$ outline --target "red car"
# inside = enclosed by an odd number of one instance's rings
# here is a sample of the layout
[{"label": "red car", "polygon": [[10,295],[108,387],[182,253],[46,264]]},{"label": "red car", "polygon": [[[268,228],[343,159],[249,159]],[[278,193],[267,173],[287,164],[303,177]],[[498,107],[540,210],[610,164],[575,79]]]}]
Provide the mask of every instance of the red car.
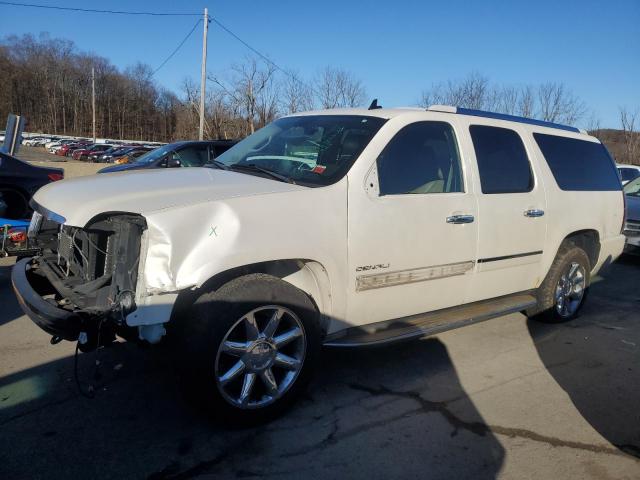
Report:
[{"label": "red car", "polygon": [[86,145],[91,145],[88,143],[76,142],[78,143],[72,143],[63,145],[61,148],[56,151],[56,155],[63,156],[69,156],[69,153],[73,150],[79,148],[81,148]]},{"label": "red car", "polygon": [[106,144],[94,144],[87,147],[78,149],[73,152],[72,158],[75,160],[86,160],[90,154],[96,152],[105,151],[113,147],[112,145]]}]

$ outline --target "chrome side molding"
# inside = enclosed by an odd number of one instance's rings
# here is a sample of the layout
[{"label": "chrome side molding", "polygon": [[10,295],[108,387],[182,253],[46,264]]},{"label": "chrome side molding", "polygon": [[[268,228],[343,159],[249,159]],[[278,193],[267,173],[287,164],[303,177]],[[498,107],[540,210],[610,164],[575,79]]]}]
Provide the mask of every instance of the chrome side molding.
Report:
[{"label": "chrome side molding", "polygon": [[474,260],[456,263],[395,271],[356,276],[356,291],[360,292],[373,289],[395,286],[444,278],[453,276],[462,275],[473,269],[475,264]]}]

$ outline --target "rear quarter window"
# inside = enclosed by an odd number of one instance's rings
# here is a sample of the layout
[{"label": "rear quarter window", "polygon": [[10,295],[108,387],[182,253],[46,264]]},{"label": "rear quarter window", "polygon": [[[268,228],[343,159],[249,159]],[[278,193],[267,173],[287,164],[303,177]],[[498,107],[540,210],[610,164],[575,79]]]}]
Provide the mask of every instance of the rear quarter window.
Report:
[{"label": "rear quarter window", "polygon": [[605,147],[599,143],[547,134],[534,133],[533,135],[560,189],[566,191],[618,191],[622,188],[619,176],[614,164]]}]

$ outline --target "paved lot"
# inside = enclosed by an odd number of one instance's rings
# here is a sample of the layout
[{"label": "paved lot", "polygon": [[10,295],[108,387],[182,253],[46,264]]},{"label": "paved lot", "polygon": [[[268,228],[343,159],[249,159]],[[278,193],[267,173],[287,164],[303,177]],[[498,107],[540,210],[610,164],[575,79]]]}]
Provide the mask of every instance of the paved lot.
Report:
[{"label": "paved lot", "polygon": [[[290,478],[473,478],[534,479],[547,478],[640,479],[640,259],[626,258],[615,264],[606,280],[596,280],[580,319],[561,325],[541,325],[516,314],[423,340],[385,348],[357,351],[326,350],[322,369],[307,395],[289,415],[261,428],[225,432],[207,422],[183,401],[165,347],[143,348],[123,343],[78,358],[82,388],[97,385],[95,399],[80,396],[74,380],[74,346],[68,343],[50,346],[47,336],[22,315],[9,286],[10,259],[0,261],[0,478],[146,478],[153,479],[255,477]],[[64,167],[66,178],[94,173],[103,166],[78,162],[50,162],[54,158],[39,149],[23,148],[18,157],[37,163]],[[96,359],[101,363],[100,378],[94,379]]]},{"label": "paved lot", "polygon": [[190,409],[179,393],[166,349],[142,348],[121,342],[96,354],[79,355],[79,372],[84,389],[91,382],[96,358],[102,363],[95,399],[81,397],[73,380],[73,344],[48,345],[48,337],[21,314],[9,286],[10,260],[0,262],[0,478],[147,478],[151,479],[214,478],[377,478],[640,479],[640,260],[626,259],[613,265],[609,279],[595,282],[582,317],[564,325],[542,325],[515,314],[428,339],[380,349],[353,351],[326,351],[322,369],[305,399],[288,415],[262,428],[223,432]]}]

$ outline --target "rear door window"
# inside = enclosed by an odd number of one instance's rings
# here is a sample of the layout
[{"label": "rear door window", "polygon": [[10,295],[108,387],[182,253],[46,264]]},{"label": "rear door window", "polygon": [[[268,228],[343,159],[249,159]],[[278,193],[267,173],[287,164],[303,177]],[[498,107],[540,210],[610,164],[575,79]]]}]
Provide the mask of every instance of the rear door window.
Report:
[{"label": "rear door window", "polygon": [[599,143],[554,135],[534,133],[534,137],[560,189],[567,191],[610,191],[621,190],[621,184],[619,176],[614,164],[605,147]]},{"label": "rear door window", "polygon": [[516,131],[510,129],[490,126],[472,125],[470,131],[478,165],[482,190],[483,194],[500,194],[530,192],[533,187],[533,178],[529,160],[522,139]]}]

